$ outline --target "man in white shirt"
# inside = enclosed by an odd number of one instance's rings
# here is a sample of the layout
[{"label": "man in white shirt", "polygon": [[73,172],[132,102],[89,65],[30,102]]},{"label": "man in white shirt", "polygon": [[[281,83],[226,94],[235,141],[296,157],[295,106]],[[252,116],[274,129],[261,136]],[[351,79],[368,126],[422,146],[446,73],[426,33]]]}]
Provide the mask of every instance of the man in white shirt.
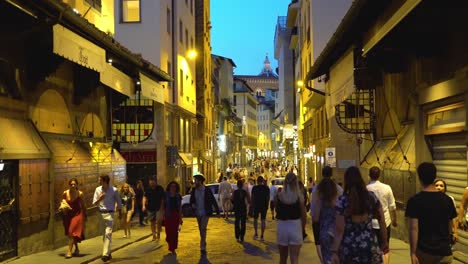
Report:
[{"label": "man in white shirt", "polygon": [[[369,171],[369,176],[371,180],[367,187],[368,191],[373,192],[379,200],[381,204],[384,213],[386,226],[387,226],[387,243],[389,243],[390,237],[391,224],[395,227],[397,226],[396,213],[396,206],[394,196],[392,190],[390,186],[379,181],[380,173],[380,169],[377,167],[372,167]],[[373,219],[372,222],[373,228],[376,234],[380,245],[381,243],[381,239],[379,229],[379,224],[377,219]],[[389,254],[388,252],[384,254],[384,264],[389,264]]]},{"label": "man in white shirt", "polygon": [[112,232],[115,210],[120,211],[122,207],[121,199],[119,194],[117,188],[109,185],[110,179],[108,175],[100,175],[100,182],[101,186],[98,186],[95,190],[93,200],[93,205],[98,205],[100,215],[104,224],[105,231],[103,237],[103,251],[101,259],[106,262],[112,259],[111,254]]},{"label": "man in white shirt", "polygon": [[231,208],[231,194],[233,190],[231,183],[227,181],[227,177],[223,177],[223,181],[220,183],[219,188],[219,192],[218,199],[221,203],[222,208],[223,210],[224,218],[228,220],[228,215]]}]

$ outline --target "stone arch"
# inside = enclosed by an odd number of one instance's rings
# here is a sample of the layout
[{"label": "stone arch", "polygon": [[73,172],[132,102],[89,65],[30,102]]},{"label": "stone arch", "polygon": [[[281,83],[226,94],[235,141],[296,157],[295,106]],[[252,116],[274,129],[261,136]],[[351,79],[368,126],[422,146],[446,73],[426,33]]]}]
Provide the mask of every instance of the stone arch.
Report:
[{"label": "stone arch", "polygon": [[57,91],[53,89],[46,89],[40,96],[36,104],[33,108],[31,114],[31,118],[39,131],[44,132],[54,133],[61,134],[73,134],[72,124],[71,119],[70,113],[67,105],[62,95]]},{"label": "stone arch", "polygon": [[105,136],[104,127],[99,116],[94,113],[87,113],[83,119],[79,128],[82,134],[89,137],[93,137],[102,138]]}]

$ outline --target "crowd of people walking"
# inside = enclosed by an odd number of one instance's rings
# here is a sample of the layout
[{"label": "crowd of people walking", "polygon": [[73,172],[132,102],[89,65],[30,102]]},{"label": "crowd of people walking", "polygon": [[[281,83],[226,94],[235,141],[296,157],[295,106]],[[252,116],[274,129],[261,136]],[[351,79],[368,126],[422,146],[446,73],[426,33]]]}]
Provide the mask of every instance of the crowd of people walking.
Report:
[{"label": "crowd of people walking", "polygon": [[[310,211],[314,241],[321,263],[386,263],[390,263],[390,250],[389,245],[392,226],[398,227],[396,204],[391,186],[380,182],[381,170],[377,167],[370,168],[368,172],[369,180],[367,184],[358,167],[349,167],[344,174],[344,187],[334,181],[331,167],[325,166],[321,173],[321,180],[316,184],[311,178],[305,187],[291,167],[280,184],[263,173],[234,175],[232,168],[228,168],[225,176],[221,174],[218,194],[221,210],[211,189],[205,186],[205,178],[200,172],[193,175],[194,185],[190,192],[190,203],[197,221],[200,239],[200,256],[207,256],[207,227],[211,216],[215,213],[228,220],[231,210],[234,214],[234,237],[237,242],[244,243],[248,216],[253,218],[253,240],[264,241],[269,208],[272,220],[276,220],[276,242],[280,256],[280,263],[299,263],[300,250],[306,236],[307,211]],[[153,241],[159,241],[164,226],[168,248],[172,255],[177,253],[179,235],[183,222],[181,186],[173,180],[164,188],[157,184],[156,178],[149,178],[146,190],[142,181],[138,181],[134,189],[127,182],[118,188],[111,185],[109,176],[103,174],[93,196],[93,202],[98,208],[103,230],[102,261],[112,260],[111,250],[114,215],[118,214],[125,238],[131,237],[131,218],[137,214],[140,227],[145,225],[145,221],[149,221]],[[454,197],[446,195],[447,184],[444,180],[436,179],[437,171],[434,164],[425,162],[418,166],[417,173],[422,190],[408,200],[405,215],[408,221],[411,263],[452,263],[452,246],[458,241],[458,228],[468,229],[468,186],[465,192],[457,214]],[[78,180],[70,179],[68,189],[64,191],[59,209],[63,214],[64,233],[68,238],[68,249],[64,257],[70,258],[80,253],[78,245],[84,238],[84,228],[87,217],[84,195],[78,188]],[[236,185],[230,184],[235,177]]]}]

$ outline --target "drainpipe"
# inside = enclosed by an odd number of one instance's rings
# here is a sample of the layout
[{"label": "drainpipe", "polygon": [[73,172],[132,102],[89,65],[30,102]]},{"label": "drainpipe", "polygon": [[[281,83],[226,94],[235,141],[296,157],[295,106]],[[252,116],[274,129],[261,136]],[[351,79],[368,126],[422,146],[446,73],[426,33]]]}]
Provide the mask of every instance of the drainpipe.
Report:
[{"label": "drainpipe", "polygon": [[[173,63],[172,64],[172,76],[178,76],[178,68],[177,47],[177,36],[176,32],[177,26],[177,15],[176,17],[177,11],[177,5],[176,0],[172,0],[172,36],[171,43],[172,51],[171,49]],[[178,80],[179,79],[175,78],[172,87],[172,103],[175,104],[177,103],[178,99],[177,97],[178,95],[176,87],[179,88],[178,85]],[[184,76],[180,76],[181,79]]]}]

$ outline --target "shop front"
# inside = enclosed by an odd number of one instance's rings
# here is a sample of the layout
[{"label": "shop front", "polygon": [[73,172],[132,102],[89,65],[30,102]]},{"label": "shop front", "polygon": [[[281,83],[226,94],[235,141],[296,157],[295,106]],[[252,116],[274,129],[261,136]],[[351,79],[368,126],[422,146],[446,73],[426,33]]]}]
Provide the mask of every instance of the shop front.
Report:
[{"label": "shop front", "polygon": [[[453,197],[458,210],[465,187],[468,187],[468,169],[467,156],[468,152],[467,112],[466,103],[468,99],[468,78],[463,79],[452,79],[435,85],[428,88],[422,94],[420,101],[423,105],[423,125],[424,137],[437,170],[437,177],[446,182],[446,194]],[[454,249],[465,253],[468,252],[468,232],[459,229],[459,239]],[[436,91],[440,91],[444,88],[444,93],[436,93]],[[442,94],[447,95],[443,98],[437,97]]]}]

